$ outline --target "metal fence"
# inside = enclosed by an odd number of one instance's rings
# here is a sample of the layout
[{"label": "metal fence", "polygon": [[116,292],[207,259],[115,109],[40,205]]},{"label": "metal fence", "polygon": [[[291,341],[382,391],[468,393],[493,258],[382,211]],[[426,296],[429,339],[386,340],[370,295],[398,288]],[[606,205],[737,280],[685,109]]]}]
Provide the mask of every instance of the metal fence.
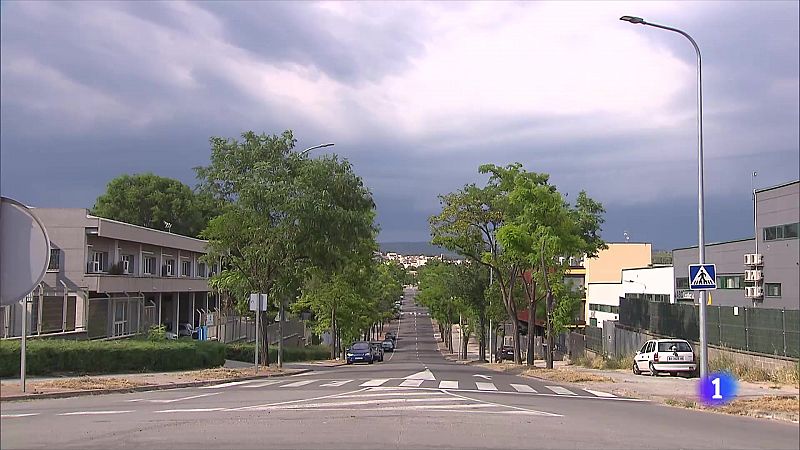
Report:
[{"label": "metal fence", "polygon": [[585,348],[593,351],[597,353],[603,353],[603,332],[602,328],[596,327],[586,327],[585,330],[586,337],[585,342]]},{"label": "metal fence", "polygon": [[[793,310],[721,306],[708,305],[707,310],[707,339],[709,344],[718,346],[764,354],[796,358],[800,357],[800,311]],[[697,305],[677,304],[650,302],[638,299],[620,299],[619,324],[633,328],[647,330],[653,333],[696,341],[699,341],[699,314]],[[587,332],[587,348],[590,348],[589,341]]]}]

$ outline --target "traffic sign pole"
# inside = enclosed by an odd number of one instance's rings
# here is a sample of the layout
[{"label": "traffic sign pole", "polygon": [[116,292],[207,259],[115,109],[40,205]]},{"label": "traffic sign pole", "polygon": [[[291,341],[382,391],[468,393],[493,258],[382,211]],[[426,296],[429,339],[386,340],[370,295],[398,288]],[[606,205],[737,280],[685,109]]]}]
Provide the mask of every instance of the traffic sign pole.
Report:
[{"label": "traffic sign pole", "polygon": [[706,324],[706,317],[707,291],[716,289],[716,268],[714,264],[704,264],[701,251],[701,260],[700,264],[694,264],[689,266],[690,290],[700,290],[699,309],[700,322],[699,327],[700,347],[700,375],[703,380],[707,375],[707,347]]}]

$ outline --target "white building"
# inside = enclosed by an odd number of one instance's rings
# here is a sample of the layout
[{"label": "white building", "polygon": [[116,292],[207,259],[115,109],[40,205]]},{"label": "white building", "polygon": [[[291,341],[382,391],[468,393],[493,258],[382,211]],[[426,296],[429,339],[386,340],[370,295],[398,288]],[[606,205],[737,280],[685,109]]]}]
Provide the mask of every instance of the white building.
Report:
[{"label": "white building", "polygon": [[619,305],[620,297],[623,296],[623,287],[621,282],[591,282],[587,283],[586,296],[586,302],[588,303],[589,317],[589,326],[601,327],[604,320],[619,320]]},{"label": "white building", "polygon": [[627,298],[642,298],[652,301],[675,303],[676,301],[674,293],[674,268],[671,266],[658,266],[656,267],[650,267],[627,269],[622,269],[622,297]]}]

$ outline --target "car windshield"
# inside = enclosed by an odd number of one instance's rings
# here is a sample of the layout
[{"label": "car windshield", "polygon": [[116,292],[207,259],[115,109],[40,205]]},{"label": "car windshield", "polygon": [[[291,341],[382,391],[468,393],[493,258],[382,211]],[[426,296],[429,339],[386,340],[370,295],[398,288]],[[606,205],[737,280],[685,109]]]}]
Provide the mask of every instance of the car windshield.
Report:
[{"label": "car windshield", "polygon": [[370,344],[364,343],[356,343],[350,348],[353,350],[358,351],[362,351],[369,350],[370,348]]},{"label": "car windshield", "polygon": [[692,352],[691,348],[687,342],[679,341],[669,341],[667,342],[659,342],[658,347],[658,352],[669,352],[673,351],[682,352]]}]

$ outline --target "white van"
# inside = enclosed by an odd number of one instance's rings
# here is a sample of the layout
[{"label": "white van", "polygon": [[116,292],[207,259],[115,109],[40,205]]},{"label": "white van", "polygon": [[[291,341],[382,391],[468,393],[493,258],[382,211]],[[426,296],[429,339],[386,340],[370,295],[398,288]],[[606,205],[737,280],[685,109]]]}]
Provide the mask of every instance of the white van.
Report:
[{"label": "white van", "polygon": [[636,354],[634,358],[633,373],[638,375],[645,371],[649,372],[651,376],[656,376],[660,373],[664,372],[674,376],[681,374],[687,376],[691,376],[695,374],[697,366],[692,348],[688,341],[677,339],[658,339],[647,341]]}]

